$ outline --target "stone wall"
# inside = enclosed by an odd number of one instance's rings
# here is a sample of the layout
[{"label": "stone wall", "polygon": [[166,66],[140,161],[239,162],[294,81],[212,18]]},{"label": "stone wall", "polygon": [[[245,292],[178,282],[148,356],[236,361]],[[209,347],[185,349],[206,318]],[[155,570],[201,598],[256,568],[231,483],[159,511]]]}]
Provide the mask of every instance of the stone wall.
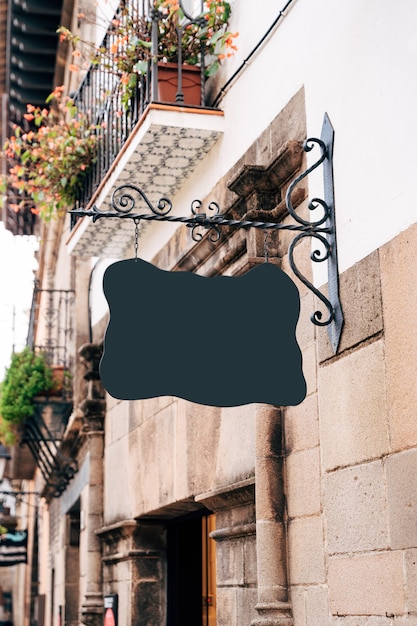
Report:
[{"label": "stone wall", "polygon": [[[417,239],[417,227],[413,226],[342,274],[341,279],[341,295],[345,324],[339,354],[333,356],[324,330],[317,330],[317,343],[312,337],[304,343],[305,372],[311,372],[308,398],[298,407],[287,408],[285,412],[286,464],[286,487],[289,524],[289,575],[295,625],[393,626],[417,623],[416,589],[416,479],[416,397],[414,356],[417,348],[414,326],[417,316],[414,304],[417,294],[411,276]],[[301,320],[298,334],[303,337],[304,325]]]}]

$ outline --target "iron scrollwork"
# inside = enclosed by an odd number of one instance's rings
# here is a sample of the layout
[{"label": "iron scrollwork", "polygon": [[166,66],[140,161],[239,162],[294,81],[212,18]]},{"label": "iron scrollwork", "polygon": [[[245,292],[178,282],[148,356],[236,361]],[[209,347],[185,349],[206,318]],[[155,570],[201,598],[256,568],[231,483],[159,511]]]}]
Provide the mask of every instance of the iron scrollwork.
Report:
[{"label": "iron scrollwork", "polygon": [[[311,321],[317,326],[327,326],[330,342],[336,354],[339,345],[343,323],[343,316],[339,294],[339,281],[337,257],[335,213],[334,208],[333,169],[332,165],[334,136],[334,130],[326,113],[322,129],[321,138],[308,138],[304,144],[304,151],[309,152],[318,146],[321,153],[317,160],[291,183],[287,191],[286,200],[287,210],[294,220],[308,229],[296,236],[290,244],[288,252],[290,268],[303,284],[318,297],[327,309],[327,314],[324,320],[322,311],[316,310],[311,316]],[[316,219],[306,220],[296,213],[291,200],[292,194],[297,184],[321,165],[323,165],[324,199],[316,197],[309,201],[307,209],[312,213],[319,210],[320,216]],[[306,238],[311,238],[313,245],[310,257],[313,263],[321,263],[327,260],[328,274],[328,298],[318,289],[301,273],[296,264],[294,256],[294,251],[297,245]]]},{"label": "iron scrollwork", "polygon": [[[289,214],[295,223],[270,222],[240,219],[229,219],[221,213],[219,205],[213,201],[208,204],[206,211],[202,211],[203,203],[199,200],[194,200],[191,204],[191,216],[183,216],[171,215],[172,203],[170,198],[161,197],[155,206],[141,189],[131,184],[120,186],[113,193],[111,200],[111,210],[100,211],[94,204],[90,210],[76,209],[70,212],[74,215],[92,217],[93,222],[101,218],[129,218],[134,220],[136,228],[141,221],[162,221],[185,223],[191,230],[191,235],[194,241],[200,241],[204,235],[203,230],[208,231],[210,241],[215,242],[220,239],[222,226],[247,229],[252,228],[267,230],[286,230],[298,233],[291,242],[288,251],[290,267],[299,280],[318,297],[328,311],[324,319],[322,311],[318,310],[312,314],[311,321],[317,326],[327,326],[331,344],[336,354],[343,325],[343,315],[340,302],[335,223],[332,162],[333,152],[334,131],[327,114],[325,114],[321,138],[308,138],[304,145],[304,151],[309,152],[318,145],[321,153],[318,159],[289,185],[286,197],[286,206]],[[322,293],[299,270],[295,261],[294,251],[297,245],[308,237],[319,247],[313,247],[310,257],[313,262],[327,262],[328,272],[328,298]],[[324,199],[314,197],[308,204],[309,214],[316,216],[315,210],[320,212],[319,216],[314,219],[306,219],[298,214],[293,206],[292,195],[297,185],[321,164],[323,167]],[[135,212],[137,197],[149,210],[144,213]]]}]

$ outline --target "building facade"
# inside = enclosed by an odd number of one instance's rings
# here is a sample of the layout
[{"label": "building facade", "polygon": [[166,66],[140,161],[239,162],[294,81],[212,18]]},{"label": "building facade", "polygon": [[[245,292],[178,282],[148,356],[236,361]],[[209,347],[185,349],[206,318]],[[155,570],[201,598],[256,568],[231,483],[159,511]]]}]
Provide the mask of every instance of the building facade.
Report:
[{"label": "building facade", "polygon": [[[323,305],[292,267],[327,294],[326,263],[311,263],[316,240],[302,237],[291,263],[287,251],[295,235],[290,230],[224,229],[216,242],[206,232],[195,242],[187,226],[159,221],[137,224],[128,219],[70,219],[69,215],[40,225],[39,279],[32,338],[34,345],[44,346],[50,325],[45,317],[51,297],[70,296],[65,338],[67,367],[71,372],[71,397],[57,407],[59,430],[52,453],[57,462],[32,471],[32,487],[42,495],[31,525],[37,539],[29,567],[38,566],[38,576],[23,626],[100,625],[114,613],[122,626],[413,626],[417,624],[416,509],[417,428],[414,356],[417,352],[414,268],[417,238],[414,165],[416,89],[412,79],[417,53],[413,27],[417,13],[414,2],[344,2],[293,0],[279,6],[270,0],[257,7],[247,0],[233,0],[230,22],[239,49],[206,84],[205,106],[163,102],[152,97],[141,113],[126,111],[119,127],[107,108],[100,119],[109,152],[112,136],[118,148],[77,206],[111,211],[111,194],[121,185],[139,186],[154,205],[163,197],[171,198],[175,215],[188,216],[196,198],[201,199],[204,212],[213,200],[228,218],[293,223],[285,198],[289,185],[317,159],[316,147],[305,152],[304,140],[319,137],[326,113],[335,132],[333,167],[339,283],[344,325],[336,353],[325,329],[309,319]],[[100,381],[99,366],[109,314],[102,288],[103,273],[110,263],[137,255],[164,270],[193,272],[203,276],[241,276],[264,261],[278,265],[295,281],[301,299],[297,332],[308,393],[300,404],[290,407],[253,404],[235,407],[209,407],[171,396],[132,401],[111,398]],[[229,342],[237,320],[227,318],[220,301],[215,319],[195,319],[190,309],[189,330],[178,342],[197,370],[207,351],[216,351],[218,366],[207,386],[228,378]],[[307,220],[315,211],[307,203],[323,194],[321,167],[302,179],[292,197],[296,212]],[[274,315],[259,298],[257,318],[247,319],[247,333],[256,334],[268,352],[268,337],[274,333]],[[63,77],[68,91],[78,89],[78,101],[83,107],[94,82],[69,72],[70,48]],[[131,327],[132,337],[158,331],[151,318],[146,326]],[[67,24],[75,25],[83,6],[65,7]],[[264,364],[248,360],[245,387]],[[275,354],[278,371],[286,370],[285,355]],[[41,418],[51,431],[54,421],[45,408]],[[176,304],[174,298],[166,303],[166,325]],[[140,211],[147,209],[140,194],[134,197]],[[46,439],[45,435],[37,443],[38,456]],[[127,123],[129,134],[118,143]]]}]

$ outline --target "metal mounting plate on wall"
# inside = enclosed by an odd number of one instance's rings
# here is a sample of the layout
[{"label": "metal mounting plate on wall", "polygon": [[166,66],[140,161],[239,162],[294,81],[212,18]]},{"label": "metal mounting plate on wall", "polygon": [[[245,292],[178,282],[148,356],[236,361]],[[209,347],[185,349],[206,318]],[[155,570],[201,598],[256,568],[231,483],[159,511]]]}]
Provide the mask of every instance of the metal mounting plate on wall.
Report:
[{"label": "metal mounting plate on wall", "polygon": [[[286,203],[288,211],[295,221],[307,228],[294,238],[289,247],[289,260],[290,266],[295,275],[320,299],[327,309],[327,316],[324,320],[322,311],[315,311],[311,317],[311,321],[318,326],[327,326],[329,339],[335,354],[338,350],[343,324],[343,316],[339,292],[339,281],[334,197],[333,164],[334,130],[326,112],[324,119],[320,139],[314,138],[307,139],[304,144],[304,150],[309,153],[316,145],[320,147],[321,155],[319,159],[292,182],[287,190]],[[298,269],[294,259],[294,250],[297,244],[307,237],[311,238],[320,245],[312,251],[310,257],[313,262],[319,263],[327,261],[328,277],[328,297],[318,290]],[[292,205],[291,197],[294,190],[298,184],[321,164],[323,165],[323,186],[324,198],[314,198],[309,201],[308,207],[312,216],[314,211],[318,210],[322,215],[317,219],[305,220],[298,215]]]}]

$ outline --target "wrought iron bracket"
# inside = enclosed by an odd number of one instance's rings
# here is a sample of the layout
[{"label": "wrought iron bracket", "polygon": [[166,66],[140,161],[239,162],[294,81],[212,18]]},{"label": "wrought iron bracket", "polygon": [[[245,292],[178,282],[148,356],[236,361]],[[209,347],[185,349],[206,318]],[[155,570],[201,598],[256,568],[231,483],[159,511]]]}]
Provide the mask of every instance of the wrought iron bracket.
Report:
[{"label": "wrought iron bracket", "polygon": [[[120,186],[114,190],[111,200],[112,211],[100,211],[95,204],[90,210],[76,209],[69,212],[73,215],[92,218],[93,222],[103,218],[133,219],[136,229],[135,249],[137,253],[137,240],[138,226],[141,221],[156,221],[177,222],[185,224],[191,229],[191,234],[194,241],[200,241],[207,230],[211,242],[219,241],[222,226],[245,229],[282,230],[293,231],[298,233],[290,243],[288,253],[291,270],[304,285],[316,295],[327,310],[325,316],[319,309],[311,315],[311,321],[317,326],[327,326],[332,349],[336,353],[339,345],[343,323],[343,316],[339,293],[339,284],[332,162],[333,156],[334,131],[326,112],[320,139],[308,138],[303,145],[306,154],[318,146],[321,156],[289,185],[286,196],[286,206],[289,214],[296,223],[270,222],[242,219],[230,219],[220,212],[220,206],[213,201],[208,204],[206,212],[202,212],[203,203],[199,200],[194,200],[191,204],[191,217],[171,215],[172,201],[165,197],[160,198],[156,206],[150,200],[141,188],[128,184]],[[297,244],[309,237],[313,245],[310,257],[313,263],[321,263],[327,261],[328,273],[328,297],[318,289],[300,272],[295,261],[294,252]],[[323,165],[323,182],[324,198],[314,198],[307,203],[311,219],[302,218],[293,206],[292,195],[298,184],[320,165]],[[147,208],[148,212],[136,212],[136,199]]]}]

